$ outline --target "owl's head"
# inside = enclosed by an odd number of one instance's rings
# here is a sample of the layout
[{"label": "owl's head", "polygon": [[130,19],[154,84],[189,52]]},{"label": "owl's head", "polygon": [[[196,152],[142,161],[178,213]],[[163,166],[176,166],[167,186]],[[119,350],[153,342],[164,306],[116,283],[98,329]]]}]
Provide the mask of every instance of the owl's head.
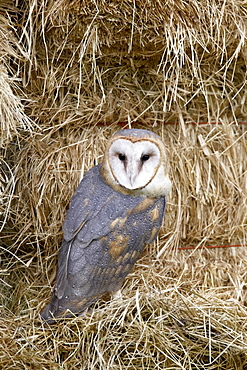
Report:
[{"label": "owl's head", "polygon": [[102,165],[101,173],[105,181],[116,190],[125,194],[140,195],[151,197],[158,197],[168,195],[171,189],[171,183],[167,175],[168,168],[166,148],[160,137],[154,133],[150,131],[142,129],[126,129],[118,132],[111,138],[107,145]]}]

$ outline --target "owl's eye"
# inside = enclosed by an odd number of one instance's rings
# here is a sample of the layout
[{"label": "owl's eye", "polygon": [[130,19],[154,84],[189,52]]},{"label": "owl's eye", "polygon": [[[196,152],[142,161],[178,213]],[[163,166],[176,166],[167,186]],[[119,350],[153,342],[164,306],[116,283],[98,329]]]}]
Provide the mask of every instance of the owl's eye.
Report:
[{"label": "owl's eye", "polygon": [[143,155],[141,158],[141,161],[145,162],[146,161],[150,158],[150,155],[146,154],[147,155]]},{"label": "owl's eye", "polygon": [[126,156],[124,154],[120,153],[119,153],[118,157],[120,160],[121,161],[125,161],[126,160]]}]

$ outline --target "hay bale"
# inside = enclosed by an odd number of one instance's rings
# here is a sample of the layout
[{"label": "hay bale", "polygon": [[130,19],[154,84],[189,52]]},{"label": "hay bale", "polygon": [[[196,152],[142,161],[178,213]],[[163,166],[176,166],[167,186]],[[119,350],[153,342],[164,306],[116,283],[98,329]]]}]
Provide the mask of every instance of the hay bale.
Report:
[{"label": "hay bale", "polygon": [[[201,245],[238,243],[245,239],[247,206],[246,199],[247,193],[246,184],[247,150],[245,128],[225,124],[213,126],[187,127],[183,131],[179,125],[159,126],[152,130],[162,136],[167,145],[171,160],[171,178],[173,185],[172,195],[169,200],[165,224],[161,234],[166,235],[162,241],[164,245],[169,239],[169,247],[177,247],[183,245]],[[61,237],[61,225],[70,199],[84,172],[100,161],[103,154],[106,141],[119,128],[116,124],[110,128],[102,127],[91,128],[87,126],[76,130],[65,127],[51,135],[36,136],[28,140],[22,148],[13,154],[18,164],[15,174],[16,178],[16,193],[19,197],[12,201],[12,214],[11,219],[18,237],[18,246],[23,241],[30,243],[38,240],[49,249],[58,245]],[[140,127],[149,128],[148,124]]]},{"label": "hay bale", "polygon": [[[1,368],[18,368],[55,369],[59,367],[67,369],[75,368],[84,369],[94,368],[105,369],[137,369],[170,368],[183,369],[194,368],[223,370],[227,368],[232,369],[244,369],[247,359],[246,307],[231,298],[232,293],[236,297],[238,285],[237,278],[244,264],[246,273],[246,249],[242,248],[237,255],[231,250],[217,250],[217,257],[213,251],[199,251],[190,258],[187,251],[172,257],[167,252],[165,260],[153,261],[150,266],[150,259],[144,258],[138,263],[134,272],[128,277],[123,292],[123,301],[99,302],[94,311],[80,318],[67,320],[52,327],[44,326],[36,316],[35,309],[40,312],[45,295],[45,272],[37,268],[37,262],[28,260],[27,256],[21,263],[14,260],[6,261],[6,266],[11,266],[11,271],[4,282],[12,285],[12,290],[5,289],[4,313],[0,325],[1,346],[5,349],[0,359]],[[246,299],[246,289],[242,289],[241,297]],[[219,275],[215,268],[215,258],[219,269]],[[208,277],[202,285],[203,274]],[[225,264],[227,258],[229,263]]]},{"label": "hay bale", "polygon": [[139,121],[151,123],[184,119],[188,122],[226,119],[233,121],[246,119],[246,96],[245,81],[246,59],[246,35],[245,10],[238,1],[214,1],[213,3],[203,0],[175,1],[162,2],[156,1],[152,4],[148,1],[104,2],[62,0],[58,2],[46,2],[39,0],[34,7],[31,0],[23,2],[20,32],[23,41],[29,53],[30,65],[25,61],[23,78],[25,85],[25,92],[30,99],[26,106],[30,116],[47,128],[54,125],[71,124],[76,118],[85,123],[129,121]]}]

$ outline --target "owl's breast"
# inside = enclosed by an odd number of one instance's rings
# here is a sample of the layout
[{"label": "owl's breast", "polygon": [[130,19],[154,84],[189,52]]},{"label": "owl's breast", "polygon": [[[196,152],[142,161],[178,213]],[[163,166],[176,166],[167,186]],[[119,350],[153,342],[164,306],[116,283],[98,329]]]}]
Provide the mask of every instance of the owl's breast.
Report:
[{"label": "owl's breast", "polygon": [[128,253],[132,254],[133,251],[141,253],[145,245],[153,242],[157,235],[162,224],[165,208],[165,198],[156,199],[152,198],[143,198],[141,202],[132,209],[128,211],[126,216],[117,218],[111,222],[110,226],[111,230],[109,234],[107,242],[108,246],[108,251],[112,258],[117,258],[122,255]]}]

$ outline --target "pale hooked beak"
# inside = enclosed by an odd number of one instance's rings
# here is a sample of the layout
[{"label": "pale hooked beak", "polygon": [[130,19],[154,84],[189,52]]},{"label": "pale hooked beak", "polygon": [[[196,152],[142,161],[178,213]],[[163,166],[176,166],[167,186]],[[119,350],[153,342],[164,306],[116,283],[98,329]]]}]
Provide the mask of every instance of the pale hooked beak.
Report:
[{"label": "pale hooked beak", "polygon": [[130,184],[132,189],[134,189],[136,187],[134,186],[136,178],[139,172],[138,164],[136,160],[132,160],[128,162],[126,168],[126,173]]}]

